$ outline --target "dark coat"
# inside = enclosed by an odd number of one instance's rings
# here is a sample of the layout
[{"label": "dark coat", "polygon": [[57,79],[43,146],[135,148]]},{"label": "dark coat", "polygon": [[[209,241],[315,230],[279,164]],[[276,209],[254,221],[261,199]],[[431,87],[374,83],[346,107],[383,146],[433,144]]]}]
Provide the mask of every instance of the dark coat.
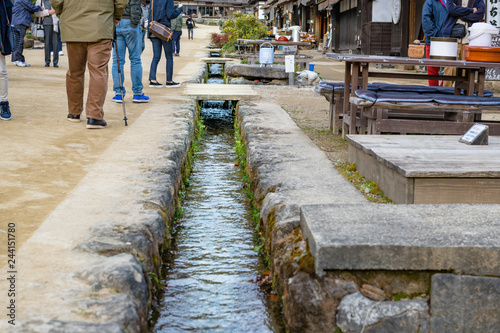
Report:
[{"label": "dark coat", "polygon": [[[175,8],[174,1],[172,0],[153,0],[151,3],[149,8],[148,19],[149,22],[155,21],[163,24],[166,26],[171,27],[170,20],[174,19],[181,14],[181,10]],[[148,31],[148,38],[154,37],[154,35],[152,36],[151,32]]]},{"label": "dark coat", "polygon": [[13,7],[12,14],[12,24],[17,26],[20,25],[27,27],[31,27],[31,14],[42,10],[41,6],[35,6],[31,1],[27,0],[16,0]]},{"label": "dark coat", "polygon": [[0,0],[0,50],[2,55],[8,55],[12,53],[12,47],[10,43],[9,36],[7,35],[8,29],[7,29],[9,22],[12,22],[12,8],[13,4],[12,4],[11,0]]},{"label": "dark coat", "polygon": [[426,0],[423,7],[422,14],[422,25],[423,31],[425,35],[425,44],[430,45],[430,37],[442,37],[441,28],[447,16],[447,12],[446,8],[443,3],[439,0]]},{"label": "dark coat", "polygon": [[[471,8],[467,7],[462,7],[460,4],[460,0],[446,0],[448,14],[444,23],[442,27],[442,33],[443,37],[450,37],[452,29],[458,19],[470,24],[478,22],[484,18],[485,10],[485,4],[483,0],[475,0]],[[473,14],[473,8],[477,8],[477,12]],[[468,0],[461,0],[466,1]]]}]

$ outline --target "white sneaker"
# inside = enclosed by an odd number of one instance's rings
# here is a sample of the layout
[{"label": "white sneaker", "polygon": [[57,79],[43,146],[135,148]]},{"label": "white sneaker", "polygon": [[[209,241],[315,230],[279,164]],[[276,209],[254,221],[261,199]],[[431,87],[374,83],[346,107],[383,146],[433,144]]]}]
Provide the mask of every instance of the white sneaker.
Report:
[{"label": "white sneaker", "polygon": [[63,56],[64,55],[63,51],[59,51],[59,56]]},{"label": "white sneaker", "polygon": [[25,62],[18,61],[16,64],[17,66],[22,67],[28,67],[31,65]]},{"label": "white sneaker", "polygon": [[13,61],[12,64],[17,65],[17,63],[20,61]]}]

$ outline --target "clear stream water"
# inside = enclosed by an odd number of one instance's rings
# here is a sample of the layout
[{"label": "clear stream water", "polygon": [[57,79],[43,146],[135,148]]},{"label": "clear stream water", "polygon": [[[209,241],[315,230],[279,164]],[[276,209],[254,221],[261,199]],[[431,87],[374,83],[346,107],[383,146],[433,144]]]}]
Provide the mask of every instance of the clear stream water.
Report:
[{"label": "clear stream water", "polygon": [[175,231],[173,252],[164,282],[165,292],[159,305],[160,315],[155,324],[152,332],[284,332],[280,303],[271,301],[272,297],[261,287],[255,283],[257,277],[266,270],[265,262],[254,249],[253,239],[256,232],[250,216],[251,208],[241,180],[238,166],[233,165],[237,154],[233,151],[234,139],[234,130],[232,122],[232,110],[223,109],[224,101],[205,101],[202,113],[206,129],[195,157],[192,173],[182,206],[184,212]]}]

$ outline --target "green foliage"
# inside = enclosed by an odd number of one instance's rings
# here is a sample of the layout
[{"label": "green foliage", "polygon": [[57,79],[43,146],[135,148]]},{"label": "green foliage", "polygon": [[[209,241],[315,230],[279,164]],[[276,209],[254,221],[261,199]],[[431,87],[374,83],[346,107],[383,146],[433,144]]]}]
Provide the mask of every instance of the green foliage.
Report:
[{"label": "green foliage", "polygon": [[235,14],[235,17],[226,21],[223,26],[222,31],[223,34],[227,34],[228,38],[224,43],[222,48],[226,50],[234,49],[234,45],[237,41],[237,39],[262,39],[267,35],[268,27],[264,24],[259,21],[258,18],[251,14]]}]

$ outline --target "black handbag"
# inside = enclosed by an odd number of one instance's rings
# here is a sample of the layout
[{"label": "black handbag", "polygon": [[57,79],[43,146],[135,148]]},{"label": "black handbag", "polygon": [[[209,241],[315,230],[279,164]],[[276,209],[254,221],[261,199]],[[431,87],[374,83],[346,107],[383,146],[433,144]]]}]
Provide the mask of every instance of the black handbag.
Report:
[{"label": "black handbag", "polygon": [[450,37],[453,38],[464,38],[466,35],[466,28],[464,24],[456,23],[455,24],[452,29]]},{"label": "black handbag", "polygon": [[[160,23],[153,20],[149,24],[149,31],[156,37],[163,40],[169,42],[172,38],[173,32],[171,28],[165,25]],[[151,15],[152,19],[154,18],[153,13],[153,1],[151,1],[151,11],[152,11]]]}]

